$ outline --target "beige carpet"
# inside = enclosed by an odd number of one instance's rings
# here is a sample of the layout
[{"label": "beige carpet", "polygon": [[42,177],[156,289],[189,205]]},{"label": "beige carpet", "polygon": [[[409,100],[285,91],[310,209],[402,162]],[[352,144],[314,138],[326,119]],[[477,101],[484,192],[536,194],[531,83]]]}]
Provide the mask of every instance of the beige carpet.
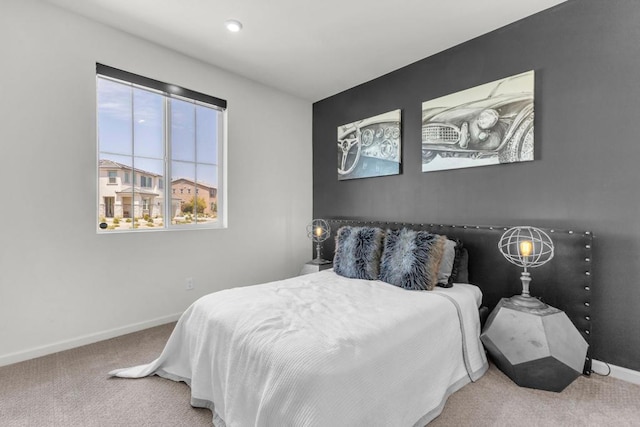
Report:
[{"label": "beige carpet", "polygon": [[[159,353],[175,324],[170,324],[48,356],[0,368],[0,426],[211,426],[211,414],[208,410],[192,408],[189,404],[189,389],[185,384],[154,377],[136,380],[109,378],[106,373],[113,369],[152,361]],[[640,386],[597,376],[579,378],[561,394],[520,388],[492,366],[484,377],[475,383],[467,386],[450,397],[442,414],[428,426],[640,426]]]}]

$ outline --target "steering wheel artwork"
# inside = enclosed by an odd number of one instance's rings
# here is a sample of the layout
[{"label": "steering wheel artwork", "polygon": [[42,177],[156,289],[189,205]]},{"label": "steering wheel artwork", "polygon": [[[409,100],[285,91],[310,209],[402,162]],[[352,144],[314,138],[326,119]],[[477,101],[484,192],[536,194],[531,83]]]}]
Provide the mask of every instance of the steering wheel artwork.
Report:
[{"label": "steering wheel artwork", "polygon": [[[355,136],[347,137],[337,141],[339,156],[341,153],[338,169],[338,173],[341,175],[346,175],[352,172],[358,164],[362,150],[361,135],[361,131],[359,127],[356,127]],[[356,146],[354,159],[350,166],[347,166],[349,156],[354,146]],[[348,135],[354,135],[352,133]]]}]

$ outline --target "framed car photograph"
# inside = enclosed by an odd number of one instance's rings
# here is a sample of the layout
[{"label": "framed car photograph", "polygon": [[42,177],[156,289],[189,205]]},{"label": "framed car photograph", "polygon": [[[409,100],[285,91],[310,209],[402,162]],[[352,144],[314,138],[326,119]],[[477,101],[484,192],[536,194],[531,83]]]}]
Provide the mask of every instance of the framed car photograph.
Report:
[{"label": "framed car photograph", "polygon": [[399,174],[401,165],[401,110],[399,109],[339,126],[337,130],[337,162],[338,180],[345,180]]},{"label": "framed car photograph", "polygon": [[422,171],[427,172],[534,160],[534,71],[532,70],[422,103]]}]

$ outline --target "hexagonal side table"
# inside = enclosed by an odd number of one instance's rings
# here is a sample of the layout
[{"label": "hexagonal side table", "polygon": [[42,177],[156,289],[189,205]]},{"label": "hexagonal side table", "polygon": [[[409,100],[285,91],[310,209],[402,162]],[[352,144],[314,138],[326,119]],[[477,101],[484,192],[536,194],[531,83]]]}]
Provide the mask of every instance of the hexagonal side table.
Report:
[{"label": "hexagonal side table", "polygon": [[541,308],[529,308],[517,304],[503,297],[489,317],[481,335],[481,340],[498,368],[520,386],[557,392],[561,391],[582,374],[588,347],[587,343],[564,312],[556,308],[546,305]]}]

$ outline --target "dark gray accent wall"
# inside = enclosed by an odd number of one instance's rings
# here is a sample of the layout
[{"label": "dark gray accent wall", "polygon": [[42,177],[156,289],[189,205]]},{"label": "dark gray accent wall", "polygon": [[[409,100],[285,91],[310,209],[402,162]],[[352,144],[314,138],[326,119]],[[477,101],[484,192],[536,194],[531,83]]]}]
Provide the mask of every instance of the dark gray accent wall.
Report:
[{"label": "dark gray accent wall", "polygon": [[[573,0],[313,104],[314,217],[341,217],[390,221],[499,225],[533,225],[582,231],[591,230],[595,234],[592,302],[593,358],[640,371],[640,183],[640,3],[636,0]],[[535,108],[535,161],[529,162],[426,173],[421,173],[421,102],[532,69],[536,71]],[[337,181],[337,126],[398,108],[402,109],[403,173],[396,176]],[[536,290],[536,274],[532,269],[532,293]]]}]

